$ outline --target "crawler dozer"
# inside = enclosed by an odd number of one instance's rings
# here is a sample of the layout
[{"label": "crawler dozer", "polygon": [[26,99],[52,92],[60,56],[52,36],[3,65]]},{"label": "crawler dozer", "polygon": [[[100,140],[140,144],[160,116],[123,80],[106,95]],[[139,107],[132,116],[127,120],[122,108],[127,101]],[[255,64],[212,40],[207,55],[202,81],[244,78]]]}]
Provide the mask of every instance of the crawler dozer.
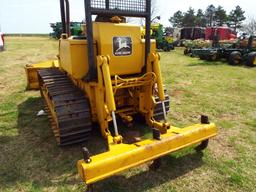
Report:
[{"label": "crawler dozer", "polygon": [[[209,123],[207,116],[201,116],[201,121],[197,124],[183,128],[176,127],[167,122],[167,113],[169,109],[169,98],[163,84],[160,66],[160,56],[156,51],[156,41],[150,38],[150,17],[151,4],[150,0],[85,0],[86,23],[84,36],[69,36],[69,0],[60,0],[63,32],[59,41],[59,52],[57,60],[27,66],[26,70],[28,78],[28,88],[40,88],[41,94],[44,99],[57,143],[62,146],[83,142],[90,138],[90,133],[98,127],[92,126],[97,123],[102,135],[106,142],[108,151],[91,156],[87,148],[83,148],[83,159],[77,161],[78,172],[84,182],[89,186],[98,181],[140,164],[151,161],[156,168],[159,163],[159,158],[167,154],[192,145],[197,145],[196,150],[202,150],[207,146],[209,138],[214,137],[217,133],[217,129],[214,123]],[[117,120],[122,120],[128,125],[132,124],[138,114],[142,117],[144,124],[153,133],[151,138],[130,143],[124,142]],[[140,26],[130,24],[125,22],[125,17],[136,17],[145,18],[146,28],[145,39],[142,39]],[[95,21],[92,21],[92,15],[96,15]]]}]

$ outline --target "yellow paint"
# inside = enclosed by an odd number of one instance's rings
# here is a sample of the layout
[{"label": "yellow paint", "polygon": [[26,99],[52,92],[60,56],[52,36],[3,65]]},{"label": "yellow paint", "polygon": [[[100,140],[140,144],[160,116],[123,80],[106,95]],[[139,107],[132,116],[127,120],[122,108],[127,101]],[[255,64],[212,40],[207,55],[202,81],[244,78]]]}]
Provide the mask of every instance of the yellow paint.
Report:
[{"label": "yellow paint", "polygon": [[160,57],[159,54],[155,54],[151,57],[153,57],[152,64],[153,62],[153,71],[155,72],[157,79],[157,84],[159,97],[161,101],[164,101],[165,97],[164,95],[163,82],[162,77],[161,70],[159,62]]},{"label": "yellow paint", "polygon": [[[137,26],[128,24],[118,23],[120,24],[112,23],[107,23],[95,22],[93,25],[94,38],[97,43],[98,49],[98,55],[109,55],[111,59],[109,64],[110,70],[111,75],[120,75],[140,73],[143,65],[144,65],[144,57],[141,53],[144,48],[144,44],[141,40],[141,35],[140,26]],[[131,55],[123,56],[114,56],[113,49],[113,37],[130,37],[132,41],[132,48]]]},{"label": "yellow paint", "polygon": [[166,36],[165,39],[168,43],[173,43],[173,41],[174,41],[172,36]]},{"label": "yellow paint", "polygon": [[[141,39],[141,31],[140,26],[133,25],[120,23],[107,23],[96,22],[93,23],[94,39],[94,52],[98,55],[107,55],[111,58],[109,63],[110,73],[112,75],[124,75],[129,74],[140,73],[144,63],[145,41]],[[60,51],[61,68],[69,73],[73,78],[77,79],[81,79],[87,74],[88,70],[87,44],[87,40],[76,40],[70,38],[66,39],[60,39]],[[115,56],[113,52],[113,37],[130,37],[132,42],[131,55],[123,56]],[[151,51],[155,53],[155,40],[151,40],[152,42],[151,47]]]},{"label": "yellow paint", "polygon": [[[85,40],[75,40],[68,38],[70,39],[60,39],[60,45],[59,52],[61,63],[60,62],[60,67],[67,72],[74,78],[76,79],[80,79],[84,77],[87,73],[88,71],[88,67],[87,46],[87,41]],[[94,42],[94,48],[96,53],[96,45]]]},{"label": "yellow paint", "polygon": [[105,58],[102,58],[102,69],[104,82],[105,86],[106,94],[106,103],[108,107],[108,110],[113,111],[117,110],[116,109],[114,98],[113,89],[111,79],[110,73],[109,66],[108,58],[107,57],[103,57]]},{"label": "yellow paint", "polygon": [[200,142],[207,139],[211,138],[217,134],[217,130],[214,124],[205,125],[201,124],[197,124],[192,126],[181,129],[180,128],[172,127],[168,130],[166,134],[161,134],[161,141],[149,139],[132,144],[126,144],[110,145],[110,151],[91,157],[91,163],[86,163],[83,159],[77,162],[78,171],[80,176],[86,184],[90,184],[103,179],[107,177],[125,170],[130,168],[155,159],[167,154]]},{"label": "yellow paint", "polygon": [[55,67],[59,67],[59,64],[57,60],[49,60],[51,61],[42,62],[34,64],[29,64],[25,66],[25,70],[27,78],[27,89],[39,89],[39,85],[37,71],[40,69],[51,68]]}]

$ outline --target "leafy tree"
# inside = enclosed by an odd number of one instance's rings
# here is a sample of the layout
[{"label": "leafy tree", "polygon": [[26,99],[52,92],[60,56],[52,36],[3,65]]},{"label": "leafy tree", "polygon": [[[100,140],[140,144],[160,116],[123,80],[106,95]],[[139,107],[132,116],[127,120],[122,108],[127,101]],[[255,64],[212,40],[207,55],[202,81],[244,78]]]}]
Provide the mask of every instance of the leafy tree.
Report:
[{"label": "leafy tree", "polygon": [[235,30],[242,27],[242,22],[246,19],[244,15],[245,12],[244,12],[240,6],[236,6],[234,10],[233,9],[227,17],[227,15],[226,10],[221,6],[216,7],[212,4],[206,8],[205,13],[204,13],[202,9],[198,9],[195,15],[195,10],[191,7],[185,12],[178,11],[174,13],[174,14],[169,20],[173,27],[192,27],[196,26],[203,27],[223,26],[223,24],[228,24],[228,26],[234,28],[234,31]]},{"label": "leafy tree", "polygon": [[222,6],[218,6],[215,11],[215,15],[214,19],[217,26],[221,26],[225,23],[227,22],[227,17],[228,19],[226,12],[223,8]]},{"label": "leafy tree", "polygon": [[183,26],[186,27],[191,27],[195,26],[196,18],[194,9],[191,7],[189,7],[189,10],[184,14],[183,21]]},{"label": "leafy tree", "polygon": [[170,17],[169,21],[173,26],[174,27],[183,27],[183,19],[184,15],[181,11],[177,11],[177,13],[176,11],[172,17]]},{"label": "leafy tree", "polygon": [[247,18],[244,15],[245,13],[240,6],[236,6],[236,8],[230,12],[229,16],[228,17],[228,25],[233,28],[234,28],[235,31],[240,28],[242,27],[242,22]]},{"label": "leafy tree", "polygon": [[207,26],[210,26],[211,27],[215,25],[214,19],[215,15],[215,13],[216,9],[214,5],[213,6],[212,4],[208,6],[206,10],[205,15]]},{"label": "leafy tree", "polygon": [[206,25],[206,19],[202,9],[198,9],[195,20],[195,24],[196,26],[205,27]]}]

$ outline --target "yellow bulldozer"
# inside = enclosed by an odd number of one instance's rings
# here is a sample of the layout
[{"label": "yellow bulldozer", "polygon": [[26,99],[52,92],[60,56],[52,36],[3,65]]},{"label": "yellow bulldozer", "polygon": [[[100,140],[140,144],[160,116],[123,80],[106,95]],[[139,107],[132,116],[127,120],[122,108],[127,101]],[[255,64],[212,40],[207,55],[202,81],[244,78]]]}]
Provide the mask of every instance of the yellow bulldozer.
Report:
[{"label": "yellow bulldozer", "polygon": [[[89,139],[91,132],[98,128],[92,125],[96,122],[109,149],[105,152],[91,156],[87,148],[83,148],[83,159],[77,161],[77,169],[82,180],[89,186],[98,181],[135,166],[151,161],[155,167],[159,166],[160,157],[188,146],[197,145],[195,150],[202,150],[207,147],[209,138],[214,137],[217,133],[217,129],[214,123],[210,123],[207,116],[202,115],[200,123],[183,128],[179,128],[172,125],[167,121],[167,114],[169,110],[169,97],[166,92],[163,83],[160,66],[160,56],[156,51],[156,43],[154,39],[150,39],[150,20],[151,0],[85,0],[85,7],[86,23],[84,36],[70,36],[69,21],[69,0],[60,0],[61,15],[63,30],[59,43],[59,53],[56,60],[25,66],[28,80],[28,88],[40,90],[49,114],[53,132],[58,144],[62,146],[83,142]],[[131,125],[138,114],[142,117],[145,125],[152,133],[152,138],[136,141],[129,143],[125,142],[119,130],[118,120],[122,120],[126,125]],[[127,23],[125,17],[136,17],[145,18],[146,28],[146,36],[142,39],[140,26]]]}]

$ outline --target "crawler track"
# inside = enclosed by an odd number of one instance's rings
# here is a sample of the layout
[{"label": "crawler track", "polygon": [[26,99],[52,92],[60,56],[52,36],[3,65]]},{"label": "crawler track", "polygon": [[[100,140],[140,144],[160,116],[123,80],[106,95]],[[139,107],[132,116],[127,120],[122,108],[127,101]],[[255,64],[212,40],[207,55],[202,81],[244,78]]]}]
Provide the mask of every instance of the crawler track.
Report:
[{"label": "crawler track", "polygon": [[83,92],[76,87],[66,74],[57,69],[43,69],[38,71],[41,94],[44,99],[49,119],[50,119],[53,131],[58,144],[62,146],[69,145],[86,141],[90,136],[92,128],[91,120],[90,107],[85,96]]}]

